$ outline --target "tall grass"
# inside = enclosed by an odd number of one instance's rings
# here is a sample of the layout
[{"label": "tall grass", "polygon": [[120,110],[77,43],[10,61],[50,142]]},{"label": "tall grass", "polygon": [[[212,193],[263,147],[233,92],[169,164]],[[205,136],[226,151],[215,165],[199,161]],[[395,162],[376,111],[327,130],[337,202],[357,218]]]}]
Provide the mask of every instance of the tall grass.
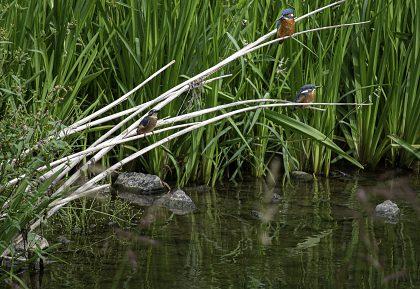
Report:
[{"label": "tall grass", "polygon": [[[367,27],[325,31],[288,40],[282,45],[273,45],[259,50],[226,67],[220,74],[232,73],[234,77],[191,92],[164,108],[159,116],[173,116],[181,112],[238,100],[268,97],[292,100],[299,87],[307,82],[324,86],[318,91],[318,100],[327,102],[348,101],[373,102],[374,106],[361,109],[331,107],[324,112],[304,109],[295,111],[280,109],[268,112],[253,112],[232,118],[178,139],[151,153],[125,169],[141,170],[177,180],[179,184],[202,182],[213,184],[222,179],[235,179],[249,173],[256,176],[266,175],[268,162],[277,155],[281,155],[284,172],[299,169],[328,175],[332,163],[339,161],[335,149],[345,150],[368,168],[374,168],[381,164],[410,166],[415,159],[420,107],[418,94],[419,64],[419,19],[415,15],[415,0],[399,1],[348,0],[343,5],[326,11],[298,24],[297,30],[362,20],[372,20]],[[165,0],[147,1],[57,0],[51,1],[2,1],[0,16],[0,116],[7,111],[24,111],[28,114],[47,113],[60,120],[62,125],[69,124],[112,101],[173,59],[177,64],[109,113],[128,108],[151,99],[188,77],[202,71],[273,28],[282,8],[288,5],[285,1],[257,1]],[[110,126],[111,122],[68,140],[84,148]],[[103,163],[107,165],[144,146],[146,140],[118,147]],[[330,3],[326,0],[316,0],[309,3],[295,2],[296,15],[300,15]],[[303,124],[313,127],[305,132],[296,129],[296,124]],[[319,138],[317,143],[309,139],[308,135]],[[146,141],[155,141],[155,136]],[[55,101],[58,105],[48,106]]]},{"label": "tall grass", "polygon": [[[36,157],[29,155],[23,156],[24,150],[31,147],[39,141],[45,138],[48,132],[54,131],[58,131],[60,127],[59,123],[50,115],[46,113],[29,114],[25,111],[9,109],[3,114],[4,118],[0,120],[0,241],[0,256],[7,249],[17,235],[21,233],[25,236],[31,221],[42,217],[45,209],[55,200],[48,193],[48,188],[51,183],[52,179],[47,180],[43,182],[39,182],[36,169],[55,158],[70,151],[70,146],[66,143],[62,141],[53,141],[42,146]],[[11,186],[7,186],[8,181],[12,178],[22,175],[26,175],[19,184]],[[46,109],[51,109],[55,106],[54,102],[47,104]],[[15,157],[17,161],[13,164],[9,161]]]}]

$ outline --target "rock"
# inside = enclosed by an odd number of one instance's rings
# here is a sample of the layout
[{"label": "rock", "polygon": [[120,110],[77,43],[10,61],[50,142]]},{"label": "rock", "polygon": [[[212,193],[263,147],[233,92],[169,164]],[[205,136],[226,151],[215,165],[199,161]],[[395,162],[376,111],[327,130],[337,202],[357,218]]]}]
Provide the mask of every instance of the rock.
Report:
[{"label": "rock", "polygon": [[191,212],[195,210],[196,208],[195,204],[194,203],[190,197],[183,191],[179,189],[176,190],[168,193],[164,195],[160,198],[155,201],[154,205],[162,206],[167,208],[176,214],[186,214]]},{"label": "rock", "polygon": [[295,179],[305,181],[309,181],[313,180],[313,175],[310,174],[302,171],[295,171],[291,172],[291,177]]},{"label": "rock", "polygon": [[119,174],[117,179],[114,185],[120,190],[126,190],[132,192],[144,194],[152,194],[158,191],[163,191],[165,188],[161,180],[158,176],[140,173],[132,172],[123,173]]},{"label": "rock", "polygon": [[392,223],[396,223],[398,220],[398,218],[400,210],[396,204],[389,200],[387,200],[382,203],[377,205],[375,209],[375,212],[377,216],[384,218],[388,221]]}]

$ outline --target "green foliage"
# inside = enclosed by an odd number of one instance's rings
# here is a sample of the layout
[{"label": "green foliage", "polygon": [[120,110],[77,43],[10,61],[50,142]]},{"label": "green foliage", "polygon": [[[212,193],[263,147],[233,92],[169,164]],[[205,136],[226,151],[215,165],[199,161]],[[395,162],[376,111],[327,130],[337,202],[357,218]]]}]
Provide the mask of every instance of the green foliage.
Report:
[{"label": "green foliage", "polygon": [[[276,154],[281,154],[284,171],[299,169],[328,174],[331,164],[343,157],[356,165],[374,168],[380,163],[409,166],[416,156],[399,146],[392,146],[388,135],[396,136],[411,146],[418,144],[418,129],[420,104],[418,96],[420,20],[415,15],[415,0],[393,1],[354,0],[312,16],[297,25],[297,31],[334,24],[365,20],[372,21],[362,27],[328,30],[296,37],[284,43],[263,48],[221,69],[218,74],[232,73],[233,77],[190,92],[166,107],[161,113],[162,117],[238,100],[268,97],[292,100],[300,87],[307,82],[324,86],[318,92],[318,100],[325,102],[373,102],[372,106],[355,110],[351,107],[330,107],[324,112],[305,109],[295,111],[280,109],[267,113],[259,111],[237,116],[178,139],[144,156],[131,168],[178,179],[178,183],[203,182],[212,184],[226,177],[234,179],[247,172],[260,177],[267,173],[267,164]],[[192,76],[217,63],[241,47],[273,29],[281,10],[289,4],[284,1],[259,1],[165,0],[147,1],[57,0],[51,1],[3,1],[0,18],[0,116],[9,111],[31,115],[45,113],[67,125],[119,97],[155,71],[174,59],[177,63],[110,113],[133,107],[157,96],[186,78]],[[158,136],[114,149],[105,163],[111,163],[156,140]],[[293,3],[298,16],[332,2],[327,0]],[[110,126],[103,126],[80,136],[80,145],[85,146]],[[272,119],[295,120],[293,127]],[[211,115],[196,118],[202,121]],[[309,129],[306,133],[296,127]]]},{"label": "green foliage", "polygon": [[[55,140],[43,143],[39,141],[46,139],[48,134],[56,132],[63,126],[50,114],[51,108],[55,106],[54,102],[47,103],[44,108],[32,114],[27,112],[25,106],[16,103],[16,107],[12,107],[12,101],[5,104],[4,118],[0,119],[0,256],[8,247],[15,236],[26,231],[33,220],[42,217],[49,205],[54,199],[49,196],[48,189],[52,179],[41,182],[39,180],[40,173],[36,171],[38,167],[50,162],[55,158],[69,153],[70,147],[66,142]],[[24,176],[16,185],[8,186],[9,181],[20,176]],[[24,152],[39,145],[34,154]]]}]

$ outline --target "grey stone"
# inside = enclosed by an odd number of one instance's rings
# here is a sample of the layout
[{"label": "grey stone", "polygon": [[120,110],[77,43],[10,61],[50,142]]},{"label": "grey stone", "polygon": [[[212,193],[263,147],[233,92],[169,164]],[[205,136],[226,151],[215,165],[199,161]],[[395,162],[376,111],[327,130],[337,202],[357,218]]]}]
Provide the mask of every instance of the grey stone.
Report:
[{"label": "grey stone", "polygon": [[168,193],[164,195],[155,201],[154,205],[166,207],[167,208],[176,214],[181,214],[179,215],[187,214],[192,212],[197,208],[192,200],[184,191],[178,189]]},{"label": "grey stone", "polygon": [[115,184],[118,190],[124,190],[137,193],[146,194],[151,194],[159,191],[163,191],[165,188],[161,180],[158,176],[140,173],[132,172],[128,172],[119,174]]},{"label": "grey stone", "polygon": [[313,180],[313,175],[310,174],[302,171],[295,171],[291,172],[291,177],[295,179],[305,181],[309,181]]},{"label": "grey stone", "polygon": [[400,210],[397,205],[390,200],[387,200],[382,203],[377,205],[375,209],[375,212],[377,216],[384,218],[388,221],[392,223],[397,223],[400,211]]}]

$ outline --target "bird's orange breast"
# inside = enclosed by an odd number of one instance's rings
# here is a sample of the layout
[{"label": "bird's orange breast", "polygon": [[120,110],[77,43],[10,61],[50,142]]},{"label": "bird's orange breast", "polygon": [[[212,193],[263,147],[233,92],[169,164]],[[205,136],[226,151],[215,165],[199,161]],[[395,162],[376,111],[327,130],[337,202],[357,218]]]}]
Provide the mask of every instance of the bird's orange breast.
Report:
[{"label": "bird's orange breast", "polygon": [[309,93],[305,95],[305,96],[302,102],[307,103],[311,103],[315,101],[315,97],[316,97],[315,91],[313,91]]},{"label": "bird's orange breast", "polygon": [[295,23],[294,19],[282,19],[281,22],[281,24],[277,32],[278,39],[279,38],[293,35],[295,31]]}]

